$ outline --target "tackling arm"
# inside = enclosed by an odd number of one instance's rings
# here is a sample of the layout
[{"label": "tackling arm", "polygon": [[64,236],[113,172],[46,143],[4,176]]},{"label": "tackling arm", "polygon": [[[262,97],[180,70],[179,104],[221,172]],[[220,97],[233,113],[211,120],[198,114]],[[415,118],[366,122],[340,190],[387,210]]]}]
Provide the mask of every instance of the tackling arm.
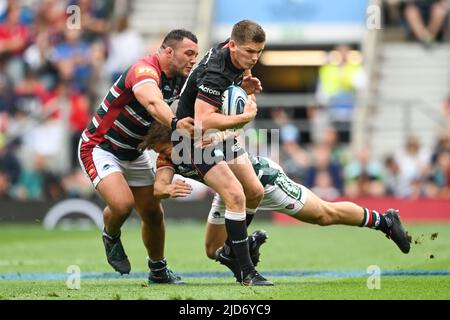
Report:
[{"label": "tackling arm", "polygon": [[[134,94],[139,103],[144,106],[149,113],[159,122],[167,127],[171,128],[172,119],[175,115],[169,106],[164,100],[162,94],[160,90],[156,84],[152,82],[148,82],[140,85],[133,90]],[[188,117],[178,121],[176,128],[179,129],[184,129],[193,134],[193,119]]]},{"label": "tackling arm", "polygon": [[191,193],[192,187],[188,184],[183,181],[185,180],[178,179],[172,182],[175,172],[170,168],[160,168],[156,173],[154,188],[154,196],[160,199],[165,199],[169,197],[174,197],[172,198],[181,197],[185,197]]}]

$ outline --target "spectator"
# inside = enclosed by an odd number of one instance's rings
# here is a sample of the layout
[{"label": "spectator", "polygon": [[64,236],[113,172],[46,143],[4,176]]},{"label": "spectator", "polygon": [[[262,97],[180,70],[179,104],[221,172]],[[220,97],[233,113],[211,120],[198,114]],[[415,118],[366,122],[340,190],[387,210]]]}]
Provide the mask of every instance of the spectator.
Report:
[{"label": "spectator", "polygon": [[396,196],[400,195],[402,190],[407,187],[400,186],[400,182],[401,178],[400,177],[400,168],[393,155],[390,155],[385,158],[384,163],[384,169],[383,178],[385,185],[385,189],[386,195],[392,196]]},{"label": "spectator", "polygon": [[343,165],[347,164],[348,160],[348,156],[346,148],[340,143],[339,139],[339,135],[335,127],[328,127],[323,130],[323,134],[321,142],[325,145],[331,150],[331,154],[332,160],[339,163]]},{"label": "spectator", "polygon": [[25,68],[25,77],[21,82],[17,84],[15,89],[16,101],[16,106],[25,112],[29,114],[41,112],[43,104],[48,100],[49,94],[44,85],[39,80],[30,68]]},{"label": "spectator", "polygon": [[363,197],[380,196],[384,195],[384,185],[382,179],[382,169],[381,164],[370,158],[370,151],[368,147],[364,147],[358,151],[356,159],[352,161],[345,167],[344,172],[346,183],[345,190],[345,194],[350,197]]},{"label": "spectator", "polygon": [[14,153],[8,145],[0,146],[0,170],[6,174],[8,182],[12,185],[16,184],[18,181],[22,170],[21,165],[18,160]]},{"label": "spectator", "polygon": [[114,0],[76,0],[71,3],[75,5],[78,5],[80,9],[81,23],[81,28],[83,31],[83,40],[87,42],[93,42],[99,40],[103,41],[105,37],[109,27],[109,23],[108,22],[114,10]]},{"label": "spectator", "polygon": [[349,47],[345,45],[339,45],[334,52],[330,53],[330,61],[319,69],[319,76],[316,97],[318,103],[327,108],[331,123],[338,129],[340,136],[340,141],[347,142],[350,140],[349,134],[356,92],[365,86],[365,75],[360,60],[352,55]]},{"label": "spectator", "polygon": [[437,197],[444,199],[448,199],[450,195],[450,153],[442,151],[437,156],[436,162],[432,169],[431,173],[428,180],[428,189],[427,195]]},{"label": "spectator", "polygon": [[443,152],[446,152],[450,154],[450,132],[443,132],[438,138],[438,140],[434,148],[431,158],[431,163],[434,165],[436,162],[439,154]]},{"label": "spectator", "polygon": [[[82,133],[90,119],[89,104],[86,96],[76,91],[70,89],[66,82],[60,82],[55,90],[51,93],[50,98],[43,108],[44,112],[50,114],[53,121],[56,121],[64,123],[69,123],[69,128],[71,163],[71,168],[79,167],[78,160],[77,151],[79,139]],[[68,112],[65,116],[65,112]],[[68,117],[67,119],[63,117]]]},{"label": "spectator", "polygon": [[400,179],[399,183],[402,187],[398,196],[405,197],[412,195],[413,185],[421,182],[426,176],[429,170],[430,160],[430,155],[426,150],[422,149],[417,138],[414,136],[410,136],[407,140],[404,151],[401,151],[396,158],[400,168]]},{"label": "spectator", "polygon": [[329,173],[326,170],[317,172],[313,186],[311,189],[316,195],[323,199],[327,200],[332,201],[339,197],[340,193],[338,189],[332,185],[333,183]]},{"label": "spectator", "polygon": [[0,115],[3,113],[10,113],[13,108],[15,99],[14,90],[14,84],[13,80],[6,71],[6,57],[0,57]]},{"label": "spectator", "polygon": [[47,89],[54,87],[57,79],[57,71],[56,67],[50,61],[50,54],[52,49],[51,44],[50,35],[48,31],[42,31],[37,33],[34,43],[28,47],[24,53],[24,60],[28,67],[35,74],[40,78]]},{"label": "spectator", "polygon": [[340,192],[338,193],[342,195],[344,187],[342,175],[342,169],[341,165],[337,162],[331,159],[331,151],[326,145],[321,144],[314,146],[313,152],[313,158],[312,165],[306,170],[305,186],[312,188],[316,180],[316,175],[320,172],[327,172],[331,179],[331,186],[335,188]]},{"label": "spectator", "polygon": [[64,41],[56,46],[51,54],[51,58],[50,59],[55,65],[58,70],[58,75],[62,81],[71,81],[71,87],[76,90],[83,92],[88,92],[89,79],[91,75],[91,61],[90,59],[91,55],[90,46],[85,42],[81,40],[81,31],[77,29],[67,29],[64,34]]},{"label": "spectator", "polygon": [[21,174],[18,182],[13,191],[15,198],[22,200],[57,200],[63,197],[62,187],[59,182],[59,178],[45,168],[47,168],[46,157],[39,154],[34,154],[33,159],[33,167],[29,169],[25,169]]},{"label": "spectator", "polygon": [[6,70],[13,79],[15,83],[21,80],[23,72],[23,62],[21,56],[29,43],[31,35],[29,27],[21,22],[21,9],[18,1],[10,1],[9,4],[4,22],[0,23],[0,56],[7,57]]},{"label": "spectator", "polygon": [[443,40],[446,26],[445,22],[448,17],[448,7],[449,3],[448,0],[414,0],[406,2],[404,13],[405,19],[409,28],[410,35],[424,44],[428,46],[434,42]]},{"label": "spectator", "polygon": [[285,171],[290,178],[299,183],[302,183],[305,178],[306,169],[309,165],[309,161],[308,156],[304,149],[299,145],[300,135],[298,128],[291,124],[287,114],[282,108],[276,108],[271,110],[272,117],[275,123],[280,129],[281,151],[281,162]]},{"label": "spectator", "polygon": [[[109,45],[109,53],[105,68],[106,68],[108,75],[112,82],[116,81],[122,71],[129,66],[140,57],[143,50],[141,37],[136,31],[128,27],[128,19],[125,15],[117,18],[116,27],[110,38]],[[127,47],[127,51],[123,49]]]}]

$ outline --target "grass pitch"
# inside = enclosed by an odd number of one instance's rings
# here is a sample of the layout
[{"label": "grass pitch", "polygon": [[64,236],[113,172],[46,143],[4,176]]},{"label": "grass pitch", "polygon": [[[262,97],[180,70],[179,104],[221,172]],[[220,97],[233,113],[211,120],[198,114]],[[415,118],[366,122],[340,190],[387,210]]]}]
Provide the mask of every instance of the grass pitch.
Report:
[{"label": "grass pitch", "polygon": [[[269,239],[261,250],[262,255],[258,270],[275,283],[275,287],[243,287],[234,282],[231,273],[224,267],[206,257],[203,250],[204,223],[177,223],[168,221],[166,228],[166,256],[172,269],[183,276],[186,285],[146,285],[146,253],[141,241],[139,226],[125,225],[122,240],[132,265],[132,274],[120,278],[107,263],[99,230],[60,230],[46,231],[39,225],[0,225],[0,299],[233,299],[277,300],[326,299],[450,299],[450,225],[423,225],[411,224],[406,226],[413,239],[412,251],[407,255],[402,254],[392,241],[385,238],[382,233],[364,228],[355,228],[339,226],[325,227],[306,225],[294,225],[252,224],[250,231],[262,228],[268,231]],[[77,265],[81,271],[80,290],[72,290],[67,288],[68,266]],[[373,286],[377,283],[367,279],[372,275],[366,272],[369,266],[377,266],[381,272],[379,289],[369,289],[367,283]]]}]

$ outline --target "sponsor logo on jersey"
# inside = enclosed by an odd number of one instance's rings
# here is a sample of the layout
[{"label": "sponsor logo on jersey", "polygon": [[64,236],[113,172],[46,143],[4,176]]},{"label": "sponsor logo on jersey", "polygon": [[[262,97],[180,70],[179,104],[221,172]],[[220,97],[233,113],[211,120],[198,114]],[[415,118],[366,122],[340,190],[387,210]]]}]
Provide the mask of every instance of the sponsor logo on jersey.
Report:
[{"label": "sponsor logo on jersey", "polygon": [[153,67],[147,66],[140,66],[135,69],[135,75],[136,77],[149,76],[157,80],[159,80],[159,76],[157,72]]},{"label": "sponsor logo on jersey", "polygon": [[103,170],[107,170],[112,166],[110,164],[106,164],[103,166]]},{"label": "sponsor logo on jersey", "polygon": [[220,212],[216,211],[214,212],[213,213],[213,217],[216,218],[220,218]]},{"label": "sponsor logo on jersey", "polygon": [[275,182],[286,194],[295,199],[299,200],[301,197],[301,190],[300,186],[290,180],[283,174],[279,174]]},{"label": "sponsor logo on jersey", "polygon": [[221,92],[218,90],[212,89],[207,87],[203,85],[202,85],[198,88],[202,91],[208,94],[211,94],[217,96],[221,96]]}]

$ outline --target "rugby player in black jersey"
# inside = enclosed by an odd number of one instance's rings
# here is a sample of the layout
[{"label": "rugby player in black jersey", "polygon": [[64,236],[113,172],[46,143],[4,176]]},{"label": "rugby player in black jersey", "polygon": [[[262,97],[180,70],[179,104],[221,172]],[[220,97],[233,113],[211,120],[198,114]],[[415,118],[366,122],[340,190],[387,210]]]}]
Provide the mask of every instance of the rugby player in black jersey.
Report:
[{"label": "rugby player in black jersey", "polygon": [[[261,26],[251,20],[242,20],[233,26],[230,39],[209,50],[205,56],[190,74],[182,90],[176,114],[179,119],[190,117],[194,118],[196,127],[201,127],[202,133],[212,129],[223,130],[244,125],[254,119],[256,115],[256,104],[253,94],[262,91],[261,81],[251,75],[250,71],[257,62],[265,46],[265,33]],[[228,140],[212,148],[205,149],[197,148],[194,140],[184,136],[174,141],[175,151],[182,154],[184,164],[191,164],[195,166],[206,184],[220,194],[225,203],[225,223],[228,236],[227,243],[231,246],[242,271],[242,285],[274,285],[256,271],[248,253],[247,232],[246,226],[250,221],[263,196],[264,189],[253,170],[251,164],[245,151],[235,139]],[[249,98],[244,108],[244,114],[226,116],[221,113],[223,92],[232,84],[239,85],[247,92]]]}]

